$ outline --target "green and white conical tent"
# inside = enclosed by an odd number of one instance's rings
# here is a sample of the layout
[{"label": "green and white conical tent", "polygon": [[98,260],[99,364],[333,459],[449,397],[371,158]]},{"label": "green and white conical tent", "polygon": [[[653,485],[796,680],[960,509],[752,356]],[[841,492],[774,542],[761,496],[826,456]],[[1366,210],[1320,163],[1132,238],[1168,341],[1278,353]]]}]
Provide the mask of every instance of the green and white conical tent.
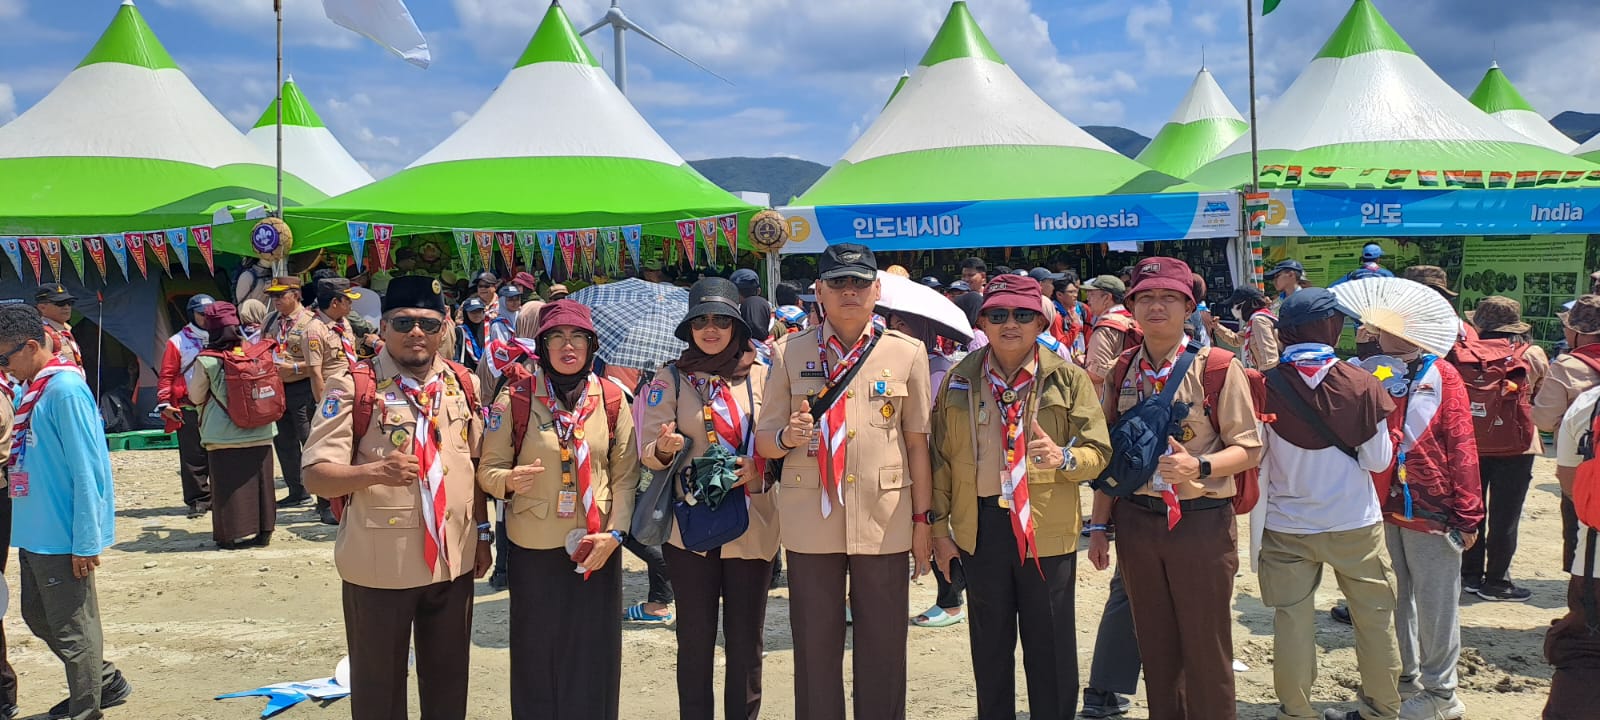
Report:
[{"label": "green and white conical tent", "polygon": [[1177,177],[1186,177],[1214,158],[1248,130],[1248,124],[1223,92],[1213,76],[1207,69],[1202,68],[1174,114],[1145,148],[1135,159],[1156,170]]},{"label": "green and white conical tent", "polygon": [[[285,170],[299,177],[326,195],[337,195],[373,182],[373,177],[350,154],[325,126],[309,101],[290,76],[282,87],[283,109],[283,161]],[[247,139],[268,157],[275,157],[276,150],[277,100],[273,99],[252,130],[246,134]]]},{"label": "green and white conical tent", "polygon": [[1474,105],[1535,142],[1561,153],[1571,153],[1579,144],[1557,129],[1536,112],[1510,81],[1497,63],[1493,63],[1468,99]]},{"label": "green and white conical tent", "polygon": [[[201,95],[155,36],[131,0],[125,0],[110,25],[80,64],[50,94],[0,130],[0,234],[70,235],[160,229],[210,222],[212,211],[223,205],[271,203],[275,200],[274,162],[261,153]],[[326,197],[298,179],[287,175],[284,189],[288,200],[311,201]]]},{"label": "green and white conical tent", "polygon": [[1579,158],[1595,163],[1600,163],[1600,135],[1596,135],[1575,149],[1571,154]]},{"label": "green and white conical tent", "polygon": [[579,37],[559,3],[553,2],[519,61],[476,114],[439,145],[395,175],[289,215],[298,232],[308,233],[313,247],[346,242],[344,228],[331,228],[316,221],[368,221],[395,224],[397,235],[465,229],[568,229],[643,224],[647,234],[677,237],[675,221],[755,210],[751,206],[711,183],[692,168],[650,126],[619,91]]},{"label": "green and white conical tent", "polygon": [[[1370,0],[1357,0],[1309,66],[1259,119],[1258,133],[1263,187],[1445,187],[1444,172],[1490,173],[1598,170],[1597,166],[1548,149],[1479,110],[1437,76],[1382,17]],[[1250,140],[1245,135],[1188,179],[1199,184],[1236,187],[1248,184],[1250,171]],[[1264,170],[1273,165],[1301,168],[1298,183],[1286,177],[1290,172],[1269,173]],[[1391,170],[1406,171],[1403,178],[1389,183]]]},{"label": "green and white conical tent", "polygon": [[1156,192],[1182,185],[1182,181],[1152,170],[1118,153],[1068,120],[1033,92],[998,55],[974,20],[965,2],[955,2],[921,62],[874,122],[830,170],[793,203],[798,206],[967,201]]}]

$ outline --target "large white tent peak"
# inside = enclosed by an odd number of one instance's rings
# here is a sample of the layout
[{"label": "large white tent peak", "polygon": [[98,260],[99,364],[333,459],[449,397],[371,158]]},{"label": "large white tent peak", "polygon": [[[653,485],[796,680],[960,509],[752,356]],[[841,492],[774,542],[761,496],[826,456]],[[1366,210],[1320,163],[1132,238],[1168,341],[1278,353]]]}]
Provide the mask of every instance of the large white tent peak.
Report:
[{"label": "large white tent peak", "polygon": [[1496,61],[1490,67],[1469,98],[1474,105],[1498,120],[1532,140],[1557,152],[1571,153],[1579,144],[1560,131],[1539,115],[1511,82]]}]

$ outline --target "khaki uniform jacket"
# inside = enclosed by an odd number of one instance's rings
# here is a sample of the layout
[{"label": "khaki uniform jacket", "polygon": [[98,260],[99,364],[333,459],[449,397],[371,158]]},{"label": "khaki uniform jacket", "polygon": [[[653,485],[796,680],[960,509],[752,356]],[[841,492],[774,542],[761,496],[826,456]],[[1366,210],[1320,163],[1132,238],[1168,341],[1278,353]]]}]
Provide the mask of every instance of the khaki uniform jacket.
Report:
[{"label": "khaki uniform jacket", "polygon": [[1583,361],[1568,354],[1564,354],[1548,363],[1548,372],[1539,387],[1533,403],[1532,414],[1535,425],[1543,432],[1556,432],[1566,411],[1576,400],[1578,395],[1600,383],[1600,375]]},{"label": "khaki uniform jacket", "polygon": [[[264,325],[261,337],[277,341],[282,336],[278,351],[280,357],[301,365],[299,373],[291,377],[284,378],[284,383],[310,379],[310,365],[323,363],[325,346],[323,339],[331,334],[309,309],[302,307],[288,319],[276,313],[271,314]],[[324,374],[325,389],[330,378]]]},{"label": "khaki uniform jacket", "polygon": [[12,403],[13,398],[9,395],[0,395],[0,469],[5,468],[8,462],[12,441],[15,408]]},{"label": "khaki uniform jacket", "polygon": [[[1190,412],[1182,424],[1181,444],[1195,457],[1217,452],[1229,446],[1257,448],[1262,447],[1248,380],[1237,357],[1231,361],[1215,411],[1219,414],[1220,434],[1214,430],[1204,408],[1204,369],[1210,348],[1202,348],[1189,367],[1175,395],[1174,402],[1190,404]],[[1148,345],[1137,349],[1123,385],[1116,386],[1116,378],[1107,376],[1104,403],[1108,408],[1115,402],[1119,413],[1131,410],[1142,398],[1154,395],[1154,387],[1144,382],[1140,367],[1140,359],[1145,357]],[[1199,479],[1175,484],[1179,499],[1212,498],[1232,498],[1237,490],[1232,476]],[[1135,494],[1161,497],[1148,483]],[[1184,346],[1178,345],[1168,359],[1175,363]],[[1151,362],[1152,367],[1161,367],[1163,362]]]},{"label": "khaki uniform jacket", "polygon": [[[933,411],[933,509],[937,518],[933,530],[936,537],[953,533],[957,545],[969,554],[976,552],[980,495],[984,475],[997,487],[1003,470],[1005,425],[992,396],[983,366],[991,348],[985,347],[969,355],[946,375]],[[1080,529],[1079,484],[1094,480],[1107,465],[1111,452],[1105,417],[1096,397],[1096,390],[1085,371],[1049,352],[1038,352],[1038,369],[1029,406],[1035,406],[1037,422],[1060,447],[1075,437],[1077,442],[1068,452],[1078,461],[1072,472],[1034,469],[1030,461],[1026,475],[1038,554],[1041,558],[1075,552]],[[1034,409],[1026,406],[1023,423]]]},{"label": "khaki uniform jacket", "polygon": [[43,322],[51,332],[46,333],[50,352],[58,358],[74,365],[82,367],[81,351],[72,332],[72,326],[68,323],[58,323],[45,317]]},{"label": "khaki uniform jacket", "polygon": [[[471,411],[466,393],[478,390],[459,387],[454,373],[438,358],[429,374],[441,374],[447,386],[439,416],[446,501],[446,547],[450,563],[433,570],[424,563],[424,547],[429,541],[425,526],[420,482],[401,487],[377,484],[349,495],[337,538],[334,558],[341,577],[354,585],[380,589],[414,588],[451,580],[474,570],[477,534],[473,513],[473,457],[481,435],[481,418]],[[327,381],[324,399],[317,407],[301,465],[307,469],[320,463],[361,464],[377,462],[396,450],[395,439],[402,432],[407,439],[417,430],[417,413],[393,382],[401,368],[383,351],[372,360],[378,390],[368,428],[354,429],[354,385],[349,374]]]},{"label": "khaki uniform jacket", "polygon": [[[1250,330],[1248,344],[1244,340],[1244,333],[1236,333],[1219,324],[1211,331],[1214,338],[1240,350],[1241,360],[1248,360],[1247,365],[1263,372],[1279,364],[1282,351],[1276,332],[1276,325],[1273,317],[1263,314],[1253,314],[1248,323]],[[1244,357],[1247,350],[1248,358]]]},{"label": "khaki uniform jacket", "polygon": [[[839,401],[846,403],[846,473],[840,484],[844,498],[843,508],[835,497],[831,515],[825,519],[820,511],[823,486],[818,457],[808,457],[806,446],[794,449],[786,456],[777,503],[781,520],[782,545],[795,552],[821,554],[882,555],[909,551],[912,543],[912,483],[902,434],[930,432],[931,379],[924,343],[896,331],[886,331]],[[820,396],[826,387],[825,372],[819,358],[816,331],[789,334],[778,341],[764,391],[757,432],[771,436],[787,425],[790,416],[808,396]],[[823,331],[831,335],[832,327],[824,322]]]},{"label": "khaki uniform jacket", "polygon": [[[641,464],[657,472],[654,482],[672,482],[663,474],[670,463],[663,465],[656,456],[656,440],[664,423],[676,421],[677,432],[686,437],[685,451],[690,459],[702,455],[709,445],[702,410],[707,405],[690,380],[691,376],[707,377],[703,374],[685,373],[675,384],[671,368],[664,368],[641,393],[639,401],[645,404],[641,429],[642,438],[648,439],[641,454]],[[757,480],[745,486],[749,491],[749,527],[743,535],[721,548],[721,558],[768,561],[774,558],[779,548],[779,522],[776,501],[778,486],[762,492],[761,481]],[[741,411],[748,413],[753,422],[760,417],[763,390],[767,381],[767,367],[757,364],[752,366],[748,378],[730,385],[730,391]],[[679,528],[674,522],[669,543],[683,549]],[[755,437],[752,433],[745,455],[755,456]],[[674,483],[674,496],[681,497],[681,484]]]},{"label": "khaki uniform jacket", "polygon": [[[552,415],[546,403],[546,383],[537,378],[521,454],[513,459],[513,419],[511,415],[511,385],[506,386],[490,407],[478,476],[479,485],[492,497],[509,501],[505,530],[509,539],[521,548],[539,550],[564,549],[569,531],[587,527],[581,494],[577,499],[572,518],[559,518],[559,495],[563,489],[560,446]],[[621,401],[616,420],[616,437],[610,436],[601,385],[595,382],[588,391],[598,404],[585,425],[583,441],[589,444],[591,474],[595,500],[602,516],[602,531],[629,532],[640,472],[631,408],[626,400]],[[506,486],[512,467],[532,464],[538,458],[545,469],[531,492],[510,494]],[[578,491],[575,469],[570,490]]]},{"label": "khaki uniform jacket", "polygon": [[[335,377],[348,374],[350,370],[350,362],[348,356],[344,353],[341,335],[333,328],[334,321],[317,311],[314,316],[317,322],[308,332],[320,331],[320,335],[308,336],[313,352],[309,362],[321,364],[324,383]],[[359,346],[359,339],[352,334],[350,338],[353,346]],[[346,322],[345,332],[352,332]]]}]

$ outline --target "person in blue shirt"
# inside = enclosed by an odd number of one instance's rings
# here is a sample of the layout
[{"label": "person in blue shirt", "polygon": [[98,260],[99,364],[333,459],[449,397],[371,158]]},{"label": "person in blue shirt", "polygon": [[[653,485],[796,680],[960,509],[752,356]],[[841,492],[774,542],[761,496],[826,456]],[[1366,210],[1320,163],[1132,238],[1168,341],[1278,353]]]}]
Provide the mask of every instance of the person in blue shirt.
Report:
[{"label": "person in blue shirt", "polygon": [[102,551],[113,543],[114,517],[112,472],[101,418],[81,368],[57,359],[48,349],[42,317],[34,307],[12,305],[0,307],[0,366],[20,380],[7,473],[8,493],[13,500],[12,545],[19,550],[21,611],[28,627],[65,665],[70,696],[49,711],[50,718],[101,719],[101,709],[125,703],[132,692],[131,686],[110,662],[105,662],[95,579]]},{"label": "person in blue shirt", "polygon": [[1364,246],[1361,258],[1362,265],[1330,285],[1330,287],[1348,281],[1376,277],[1394,277],[1393,273],[1381,265],[1380,261],[1384,254],[1381,246],[1375,243],[1369,243]]}]

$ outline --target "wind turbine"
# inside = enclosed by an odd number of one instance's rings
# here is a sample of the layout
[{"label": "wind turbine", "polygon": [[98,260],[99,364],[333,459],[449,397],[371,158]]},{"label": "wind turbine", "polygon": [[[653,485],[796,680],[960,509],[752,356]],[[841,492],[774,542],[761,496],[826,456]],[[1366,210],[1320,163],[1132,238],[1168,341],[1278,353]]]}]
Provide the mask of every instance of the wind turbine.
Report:
[{"label": "wind turbine", "polygon": [[625,31],[633,31],[645,38],[705,72],[731,85],[733,83],[668,45],[628,18],[619,6],[619,0],[611,0],[611,5],[602,19],[588,28],[581,31],[579,36],[585,36],[610,24],[614,34],[614,50],[613,59],[615,84],[622,93],[626,94],[627,67],[625,45]]}]

